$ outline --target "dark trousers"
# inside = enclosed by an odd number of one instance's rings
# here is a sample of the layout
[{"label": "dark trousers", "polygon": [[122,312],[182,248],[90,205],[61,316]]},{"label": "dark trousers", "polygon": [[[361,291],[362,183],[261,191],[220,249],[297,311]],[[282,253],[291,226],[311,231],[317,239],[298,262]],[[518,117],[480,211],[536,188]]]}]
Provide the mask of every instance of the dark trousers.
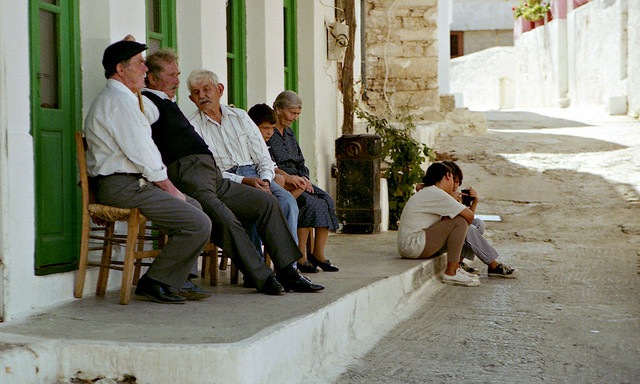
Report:
[{"label": "dark trousers", "polygon": [[302,256],[288,229],[284,216],[275,197],[263,191],[241,184],[232,182],[223,178],[211,155],[188,155],[168,165],[169,178],[178,189],[197,200],[211,220],[212,224],[211,240],[222,248],[236,264],[241,272],[252,279],[260,290],[266,280],[273,272],[262,260],[260,255],[246,233],[243,225],[255,224],[255,225],[266,249],[278,270],[290,265]]},{"label": "dark trousers", "polygon": [[123,208],[140,208],[142,214],[160,228],[168,237],[168,241],[161,252],[154,260],[146,274],[151,278],[179,289],[186,279],[192,266],[196,262],[199,255],[209,239],[211,227],[211,221],[201,209],[198,202],[191,198],[187,197],[187,203],[169,194],[152,183],[141,184],[138,177],[127,175],[115,175],[103,177],[98,179],[97,202]]}]

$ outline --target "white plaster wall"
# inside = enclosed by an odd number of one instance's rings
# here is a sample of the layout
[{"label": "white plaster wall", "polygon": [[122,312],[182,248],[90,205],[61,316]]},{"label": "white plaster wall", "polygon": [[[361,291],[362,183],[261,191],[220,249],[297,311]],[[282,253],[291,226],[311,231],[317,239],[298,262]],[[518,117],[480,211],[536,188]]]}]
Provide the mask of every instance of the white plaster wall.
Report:
[{"label": "white plaster wall", "polygon": [[451,24],[451,30],[458,31],[483,30],[508,29],[513,29],[513,17],[512,8],[515,0],[508,1],[502,0],[453,0],[453,20]]},{"label": "white plaster wall", "polygon": [[569,87],[570,96],[573,103],[587,105],[604,105],[610,97],[623,95],[627,94],[625,76],[620,69],[624,57],[626,67],[626,56],[623,52],[622,35],[622,15],[623,5],[627,0],[596,0],[588,3],[568,14],[569,45],[573,47],[574,54],[572,67],[575,77]]},{"label": "white plaster wall", "polygon": [[640,1],[628,1],[628,8],[628,78],[627,82],[629,114],[638,117],[640,114]]},{"label": "white plaster wall", "polygon": [[552,67],[550,57],[550,52],[544,48],[549,42],[549,34],[545,29],[540,27],[522,35],[515,43],[515,54],[518,59],[517,64],[516,95],[515,97],[517,106],[526,106],[531,107],[540,106],[544,106],[547,99],[547,91],[551,81]]},{"label": "white plaster wall", "polygon": [[437,32],[438,40],[438,89],[440,94],[446,94],[450,93],[450,35],[453,13],[451,0],[440,0],[437,5],[438,15],[438,28]]},{"label": "white plaster wall", "polygon": [[283,5],[281,0],[246,0],[247,32],[247,109],[258,103],[265,103],[271,106],[278,94],[284,90],[284,28]]},{"label": "white plaster wall", "polygon": [[298,31],[298,64],[299,94],[303,101],[303,109],[300,119],[299,142],[311,174],[311,179],[322,188],[326,188],[331,184],[330,173],[330,167],[335,158],[334,145],[335,140],[339,135],[338,128],[342,124],[338,120],[338,106],[336,101],[337,87],[337,66],[335,61],[327,61],[325,21],[334,21],[334,8],[318,0],[314,1],[299,1],[297,5]]},{"label": "white plaster wall", "polygon": [[[178,53],[180,57],[179,65],[181,71],[178,104],[188,118],[197,109],[188,97],[189,93],[187,85],[187,77],[193,69],[204,68],[215,72],[226,87],[227,72],[226,55],[227,50],[226,43],[226,2],[222,1],[198,0],[176,1],[177,35]],[[226,103],[227,97],[225,92],[221,100]]]},{"label": "white plaster wall", "polygon": [[[451,93],[463,95],[462,99],[465,107],[478,110],[495,109],[509,106],[513,101],[513,87],[509,87],[516,80],[514,47],[495,47],[456,58],[451,60]],[[507,91],[506,96],[501,90]]]},{"label": "white plaster wall", "polygon": [[[3,39],[0,39],[0,317],[5,318],[5,308],[4,304],[5,300],[3,288],[6,280],[5,273],[3,266],[7,259],[9,250],[8,242],[11,237],[8,224],[9,204],[8,161],[8,150],[7,141],[9,123],[8,118],[8,110],[9,90],[7,87],[6,67],[9,62],[7,58],[11,56],[8,53],[8,43],[5,43]],[[4,36],[7,33],[6,28],[10,25],[7,20],[9,0],[0,0],[0,36]]]},{"label": "white plaster wall", "polygon": [[36,300],[34,268],[34,239],[35,233],[34,216],[33,143],[30,133],[30,95],[29,56],[28,3],[8,0],[0,0],[0,33],[3,43],[0,59],[3,74],[0,80],[7,106],[2,116],[3,124],[1,133],[5,146],[1,154],[4,166],[2,184],[7,189],[3,193],[2,221],[8,224],[3,229],[2,237],[3,261],[4,267],[2,279],[5,321],[10,320],[18,314],[28,311]]},{"label": "white plaster wall", "polygon": [[516,106],[533,107],[553,107],[566,106],[566,101],[568,86],[568,60],[566,44],[566,20],[554,20],[543,27],[539,27],[522,35],[515,43],[517,62],[516,99]]},{"label": "white plaster wall", "polygon": [[82,0],[80,4],[81,54],[82,80],[82,100],[84,117],[95,97],[106,83],[104,72],[101,62],[105,48],[116,41],[123,39],[126,35],[131,34],[140,42],[145,42],[146,38],[145,15],[145,0]]}]

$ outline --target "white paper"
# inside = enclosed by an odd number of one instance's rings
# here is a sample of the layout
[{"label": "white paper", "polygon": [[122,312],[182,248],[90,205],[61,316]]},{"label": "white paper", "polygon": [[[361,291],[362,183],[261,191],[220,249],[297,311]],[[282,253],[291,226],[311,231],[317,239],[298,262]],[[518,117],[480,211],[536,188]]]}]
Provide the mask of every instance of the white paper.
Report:
[{"label": "white paper", "polygon": [[486,215],[476,214],[478,215],[474,215],[474,217],[478,218],[484,221],[488,221],[499,222],[503,221],[499,215]]}]

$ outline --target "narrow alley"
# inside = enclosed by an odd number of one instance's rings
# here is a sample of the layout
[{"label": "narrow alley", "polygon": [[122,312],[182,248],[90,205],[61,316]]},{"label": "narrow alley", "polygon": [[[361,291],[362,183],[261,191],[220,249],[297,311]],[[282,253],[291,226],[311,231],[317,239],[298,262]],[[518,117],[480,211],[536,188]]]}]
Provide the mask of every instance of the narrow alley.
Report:
[{"label": "narrow alley", "polygon": [[[640,378],[640,219],[640,124],[633,118],[605,116],[591,110],[557,110],[486,112],[488,132],[482,135],[441,137],[436,140],[436,150],[458,159],[465,175],[463,186],[473,186],[480,194],[479,213],[501,215],[502,222],[487,222],[488,237],[505,263],[520,270],[520,278],[515,280],[481,277],[481,286],[476,288],[444,286],[414,314],[388,334],[365,356],[350,366],[336,383],[537,383],[541,382],[592,383],[632,383]],[[484,268],[477,259],[473,266]]]}]

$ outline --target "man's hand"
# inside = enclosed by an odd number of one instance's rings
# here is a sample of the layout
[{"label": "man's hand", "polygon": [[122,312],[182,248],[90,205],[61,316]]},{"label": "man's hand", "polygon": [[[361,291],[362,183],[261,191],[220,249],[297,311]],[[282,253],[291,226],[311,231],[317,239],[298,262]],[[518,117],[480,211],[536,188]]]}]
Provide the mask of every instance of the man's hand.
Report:
[{"label": "man's hand", "polygon": [[242,184],[244,184],[264,191],[268,193],[271,193],[269,185],[271,184],[269,182],[265,180],[261,180],[260,178],[252,177],[244,177],[242,180]]},{"label": "man's hand", "polygon": [[178,190],[169,179],[165,179],[165,180],[154,182],[153,183],[173,196],[183,201],[187,201],[185,195]]}]

